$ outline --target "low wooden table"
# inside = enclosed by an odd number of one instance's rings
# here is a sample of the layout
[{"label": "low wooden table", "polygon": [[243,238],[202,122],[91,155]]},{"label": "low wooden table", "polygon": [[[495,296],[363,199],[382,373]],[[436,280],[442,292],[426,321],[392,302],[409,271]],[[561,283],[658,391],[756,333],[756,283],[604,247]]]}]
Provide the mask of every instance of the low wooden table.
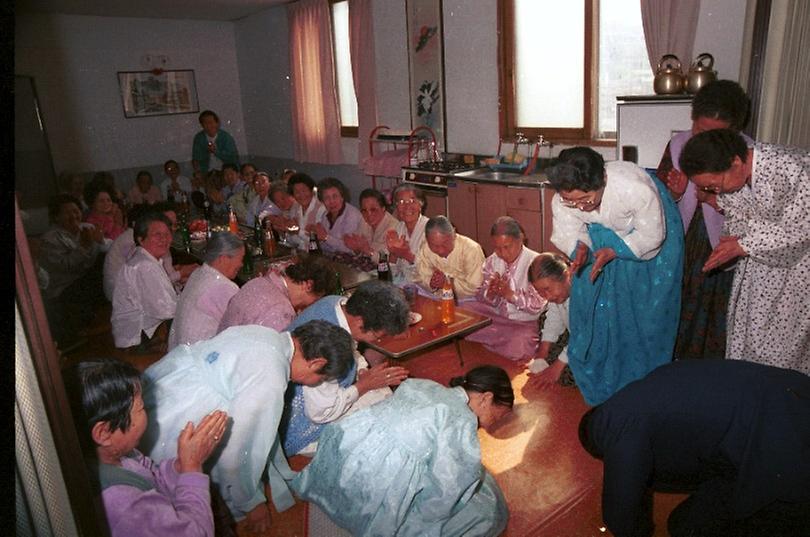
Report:
[{"label": "low wooden table", "polygon": [[455,312],[455,319],[448,325],[442,324],[440,301],[419,295],[411,307],[412,311],[421,315],[422,319],[418,322],[409,326],[404,333],[394,336],[389,336],[368,343],[368,346],[390,358],[401,359],[416,352],[453,340],[462,368],[464,364],[459,343],[461,338],[490,324],[492,319],[456,305]]}]

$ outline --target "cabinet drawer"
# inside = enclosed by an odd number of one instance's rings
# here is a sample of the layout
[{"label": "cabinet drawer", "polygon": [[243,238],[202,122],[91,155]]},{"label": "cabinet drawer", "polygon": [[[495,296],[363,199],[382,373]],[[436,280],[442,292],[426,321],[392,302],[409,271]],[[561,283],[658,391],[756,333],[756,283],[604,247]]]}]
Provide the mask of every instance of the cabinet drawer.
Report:
[{"label": "cabinet drawer", "polygon": [[540,190],[531,188],[510,187],[507,187],[507,195],[506,204],[508,209],[516,209],[541,212],[541,203]]}]

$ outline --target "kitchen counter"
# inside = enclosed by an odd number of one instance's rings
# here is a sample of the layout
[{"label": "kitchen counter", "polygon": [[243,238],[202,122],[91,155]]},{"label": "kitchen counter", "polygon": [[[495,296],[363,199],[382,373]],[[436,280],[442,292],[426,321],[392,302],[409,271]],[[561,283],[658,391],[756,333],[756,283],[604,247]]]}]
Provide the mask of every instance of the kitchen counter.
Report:
[{"label": "kitchen counter", "polygon": [[504,171],[494,171],[488,168],[479,168],[471,170],[455,173],[452,179],[473,183],[485,183],[502,185],[507,186],[517,186],[533,188],[544,188],[548,186],[548,179],[545,173],[535,173],[524,175],[520,173]]}]

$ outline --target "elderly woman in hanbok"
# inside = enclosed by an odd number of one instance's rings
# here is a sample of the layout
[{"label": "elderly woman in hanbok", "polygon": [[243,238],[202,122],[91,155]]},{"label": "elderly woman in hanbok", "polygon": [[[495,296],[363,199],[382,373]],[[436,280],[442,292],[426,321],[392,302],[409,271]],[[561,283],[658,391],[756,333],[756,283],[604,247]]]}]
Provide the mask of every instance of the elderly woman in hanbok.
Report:
[{"label": "elderly woman in hanbok", "polygon": [[169,334],[168,351],[182,344],[191,344],[214,336],[218,331],[219,325],[231,299],[239,291],[239,287],[233,281],[242,265],[245,252],[244,242],[237,236],[228,232],[219,232],[212,235],[208,242],[204,256],[204,264],[192,274],[179,297],[174,320]]},{"label": "elderly woman in hanbok", "polygon": [[290,333],[281,333],[259,326],[233,327],[211,339],[177,347],[144,372],[143,399],[149,418],[148,426],[140,445],[142,451],[157,461],[174,456],[177,437],[189,421],[195,423],[214,410],[223,410],[233,419],[219,450],[210,458],[210,476],[236,520],[248,518],[248,532],[268,530],[270,513],[266,504],[262,476],[266,472],[276,510],[283,511],[295,503],[284,480],[293,477],[278,441],[278,428],[284,405],[284,394],[289,381],[313,386],[325,381],[343,376],[353,363],[351,337],[343,330],[326,322],[312,321]]},{"label": "elderly woman in hanbok", "polygon": [[[293,397],[282,424],[282,431],[284,451],[289,456],[296,454],[311,454],[316,448],[316,443],[324,424],[338,419],[350,412],[373,404],[392,394],[389,386],[398,384],[407,377],[407,371],[401,367],[390,367],[383,361],[370,368],[364,357],[355,350],[355,366],[342,377],[313,387],[295,385]],[[409,309],[402,292],[392,284],[376,280],[371,280],[363,283],[355,289],[350,298],[332,295],[323,298],[305,310],[287,329],[292,330],[311,320],[323,320],[347,330],[355,342],[370,342],[386,335],[397,335],[407,328]]]},{"label": "elderly woman in hanbok", "polygon": [[[728,80],[719,80],[710,83],[700,89],[692,101],[692,129],[674,135],[668,144],[657,170],[657,176],[665,184],[677,203],[682,218],[685,235],[685,258],[680,321],[674,354],[675,359],[694,358],[723,358],[725,354],[726,326],[726,315],[733,276],[732,267],[725,267],[703,273],[702,268],[713,248],[719,244],[724,218],[716,203],[716,195],[698,190],[682,172],[678,163],[683,146],[693,136],[707,130],[722,128],[743,129],[747,120],[750,101],[738,83]],[[748,144],[754,141],[743,135]]]},{"label": "elderly woman in hanbok", "polygon": [[477,430],[479,426],[489,428],[512,410],[514,395],[508,374],[499,367],[482,366],[471,370],[463,377],[455,377],[446,388],[430,380],[412,379],[403,382],[391,398],[327,426],[322,434],[319,448],[314,460],[292,481],[293,490],[305,500],[316,503],[334,522],[358,537],[381,535],[414,536],[497,536],[504,530],[508,519],[506,502],[496,482],[481,464],[481,453]]},{"label": "elderly woman in hanbok", "polygon": [[111,323],[116,348],[129,348],[137,345],[154,347],[163,344],[167,335],[161,330],[158,337],[153,338],[161,325],[174,318],[177,304],[177,294],[172,281],[161,259],[169,253],[172,237],[169,219],[161,213],[149,213],[142,216],[135,224],[133,233],[138,247],[118,273],[113,293]]},{"label": "elderly woman in hanbok", "polygon": [[592,405],[599,404],[626,384],[642,377],[658,366],[671,360],[679,320],[683,251],[683,236],[678,210],[662,183],[632,163],[619,161],[605,163],[601,155],[588,147],[576,147],[561,152],[557,164],[548,170],[549,181],[556,192],[552,200],[553,222],[552,242],[572,259],[573,278],[570,301],[570,318],[569,363],[576,382],[587,402]]},{"label": "elderly woman in hanbok", "polygon": [[724,234],[703,267],[706,272],[736,259],[737,263],[728,312],[728,331],[726,358],[746,360],[791,369],[810,375],[810,298],[808,280],[810,270],[810,154],[807,150],[773,144],[755,143],[750,148],[739,134],[731,130],[715,130],[698,134],[687,143],[680,158],[681,168],[698,188],[718,195],[718,203],[725,213]]},{"label": "elderly woman in hanbok", "polygon": [[280,210],[275,205],[272,201],[270,195],[270,187],[271,181],[269,175],[265,172],[261,171],[256,173],[254,184],[256,195],[248,205],[246,211],[246,225],[253,226],[257,218],[262,221],[269,216],[276,216],[280,214]]},{"label": "elderly woman in hanbok", "polygon": [[483,281],[476,294],[476,301],[465,302],[464,306],[492,318],[492,324],[467,336],[467,340],[483,343],[491,351],[514,360],[534,356],[537,347],[538,319],[547,303],[536,291],[529,281],[527,274],[531,262],[539,254],[524,245],[525,236],[519,223],[513,217],[501,216],[490,227],[495,251],[485,261],[483,267]]},{"label": "elderly woman in hanbok", "polygon": [[356,233],[344,235],[344,244],[356,254],[368,257],[374,263],[378,262],[380,253],[386,250],[386,236],[389,230],[395,229],[398,223],[397,219],[386,210],[386,200],[382,193],[374,189],[366,189],[361,192],[359,199],[360,211],[363,219]]},{"label": "elderly woman in hanbok", "polygon": [[299,312],[336,288],[338,282],[336,274],[325,258],[318,256],[309,256],[278,271],[269,270],[264,276],[250,279],[231,299],[219,325],[220,332],[231,326],[255,324],[281,331],[287,328]]},{"label": "elderly woman in hanbok", "polygon": [[405,282],[416,283],[418,279],[415,263],[416,257],[425,241],[425,227],[429,219],[424,214],[427,203],[427,198],[422,190],[409,183],[402,183],[393,190],[391,198],[395,208],[395,212],[399,222],[394,230],[389,230],[386,235],[386,243],[395,283]]},{"label": "elderly woman in hanbok", "polygon": [[317,194],[319,199],[327,210],[318,222],[307,226],[307,231],[316,235],[324,252],[329,253],[351,253],[350,249],[344,242],[344,236],[348,234],[355,234],[363,220],[361,213],[357,208],[350,204],[350,193],[347,187],[339,180],[333,177],[327,177],[319,182]]},{"label": "elderly woman in hanbok", "polygon": [[310,176],[304,173],[296,173],[289,178],[288,183],[289,192],[292,194],[297,204],[293,214],[293,218],[298,226],[298,237],[287,237],[292,242],[297,242],[299,249],[307,250],[308,241],[308,233],[307,228],[319,222],[326,212],[326,208],[324,206],[315,195],[315,182]]}]

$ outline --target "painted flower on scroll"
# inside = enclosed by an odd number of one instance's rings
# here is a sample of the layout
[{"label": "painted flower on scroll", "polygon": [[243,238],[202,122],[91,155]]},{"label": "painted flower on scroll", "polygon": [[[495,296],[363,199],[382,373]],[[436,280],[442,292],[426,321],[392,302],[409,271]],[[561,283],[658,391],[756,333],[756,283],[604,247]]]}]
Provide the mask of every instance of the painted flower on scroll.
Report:
[{"label": "painted flower on scroll", "polygon": [[427,44],[430,39],[435,35],[436,35],[438,27],[436,26],[431,27],[425,26],[420,27],[420,32],[418,36],[418,41],[416,45],[415,50],[417,52],[421,51]]},{"label": "painted flower on scroll", "polygon": [[417,104],[417,116],[424,116],[425,123],[429,125],[432,118],[433,108],[434,104],[439,100],[439,85],[438,81],[432,81],[426,80],[420,86],[416,100]]}]

